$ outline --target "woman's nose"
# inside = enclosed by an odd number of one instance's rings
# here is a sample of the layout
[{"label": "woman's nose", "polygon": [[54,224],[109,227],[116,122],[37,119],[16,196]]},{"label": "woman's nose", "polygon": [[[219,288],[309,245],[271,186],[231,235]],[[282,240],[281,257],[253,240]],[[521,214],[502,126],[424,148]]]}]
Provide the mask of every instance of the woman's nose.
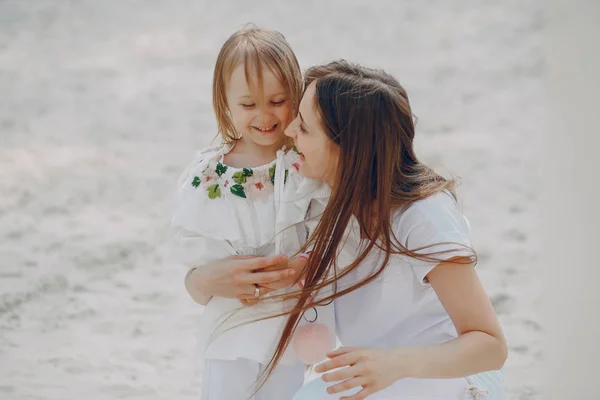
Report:
[{"label": "woman's nose", "polygon": [[293,139],[295,139],[294,129],[292,127],[292,123],[288,125],[284,131],[284,134],[289,137]]}]

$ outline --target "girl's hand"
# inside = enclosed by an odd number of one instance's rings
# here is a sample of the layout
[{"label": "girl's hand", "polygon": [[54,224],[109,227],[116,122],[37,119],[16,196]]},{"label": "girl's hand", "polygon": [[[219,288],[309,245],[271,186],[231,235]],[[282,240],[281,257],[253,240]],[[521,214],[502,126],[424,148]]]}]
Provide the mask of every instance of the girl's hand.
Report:
[{"label": "girl's hand", "polygon": [[412,360],[412,356],[404,349],[387,349],[342,347],[326,355],[330,359],[318,365],[313,369],[317,373],[323,373],[335,369],[342,368],[333,372],[326,373],[320,378],[326,382],[341,382],[328,387],[327,392],[331,394],[343,392],[362,385],[362,390],[353,395],[340,398],[348,400],[360,400],[389,386],[400,379],[410,377],[415,366]]}]

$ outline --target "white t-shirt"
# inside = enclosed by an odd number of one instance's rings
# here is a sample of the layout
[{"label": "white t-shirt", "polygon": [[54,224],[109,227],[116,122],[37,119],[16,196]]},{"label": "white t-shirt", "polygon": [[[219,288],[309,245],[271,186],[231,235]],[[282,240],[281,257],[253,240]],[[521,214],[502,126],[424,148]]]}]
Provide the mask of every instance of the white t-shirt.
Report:
[{"label": "white t-shirt", "polygon": [[[337,334],[344,346],[353,346],[387,348],[424,345],[441,343],[457,337],[456,329],[433,289],[427,281],[426,276],[439,262],[420,261],[406,256],[393,255],[383,273],[373,282],[335,300],[335,309]],[[440,259],[448,259],[457,256],[472,256],[474,252],[470,248],[468,221],[458,209],[453,197],[448,192],[441,192],[414,203],[405,210],[395,212],[393,216],[392,229],[403,245],[412,250],[434,244],[439,245],[419,251],[426,254],[442,250],[452,250],[447,253],[434,255]],[[368,398],[373,399],[420,398],[461,399],[470,397],[458,397],[469,385],[466,379],[426,380],[414,379],[405,379]],[[339,282],[339,288],[345,288],[360,281],[371,274],[381,264],[376,262],[381,255],[381,250],[373,250],[362,264]],[[339,259],[341,266],[355,259],[361,250],[356,221],[352,221],[349,237]],[[438,244],[443,242],[450,242],[458,244]]]}]

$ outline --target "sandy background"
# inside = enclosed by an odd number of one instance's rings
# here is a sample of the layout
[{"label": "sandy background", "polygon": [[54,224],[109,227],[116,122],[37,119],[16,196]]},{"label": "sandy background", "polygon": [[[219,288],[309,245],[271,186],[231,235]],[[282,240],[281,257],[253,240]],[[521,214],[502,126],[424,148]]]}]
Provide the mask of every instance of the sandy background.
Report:
[{"label": "sandy background", "polygon": [[210,87],[215,56],[227,36],[247,21],[283,31],[304,67],[342,57],[385,69],[398,77],[409,93],[418,122],[418,151],[426,162],[462,177],[461,201],[473,228],[473,241],[480,254],[479,271],[504,326],[512,350],[506,368],[510,399],[541,399],[538,371],[543,359],[539,342],[542,330],[538,316],[540,266],[536,222],[540,184],[537,158],[544,111],[542,102],[545,67],[541,46],[544,24],[538,2],[530,0],[372,1],[368,7],[357,1],[305,1],[302,5],[285,2],[126,0],[0,0],[0,399],[198,399],[201,371],[194,367],[193,349],[197,310],[182,288],[183,271],[165,259],[164,243],[177,177],[197,148],[208,144],[214,134]]}]

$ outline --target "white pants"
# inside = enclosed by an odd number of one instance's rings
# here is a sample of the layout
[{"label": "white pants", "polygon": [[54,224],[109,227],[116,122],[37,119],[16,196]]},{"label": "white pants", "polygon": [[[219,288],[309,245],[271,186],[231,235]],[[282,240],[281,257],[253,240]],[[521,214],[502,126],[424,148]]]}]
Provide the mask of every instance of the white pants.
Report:
[{"label": "white pants", "polygon": [[251,394],[255,391],[259,375],[266,366],[255,361],[243,358],[232,361],[226,360],[205,360],[202,384],[202,395],[201,400],[291,400],[303,384],[304,380],[304,365],[300,363],[293,365],[278,365],[263,387],[251,398]]}]

